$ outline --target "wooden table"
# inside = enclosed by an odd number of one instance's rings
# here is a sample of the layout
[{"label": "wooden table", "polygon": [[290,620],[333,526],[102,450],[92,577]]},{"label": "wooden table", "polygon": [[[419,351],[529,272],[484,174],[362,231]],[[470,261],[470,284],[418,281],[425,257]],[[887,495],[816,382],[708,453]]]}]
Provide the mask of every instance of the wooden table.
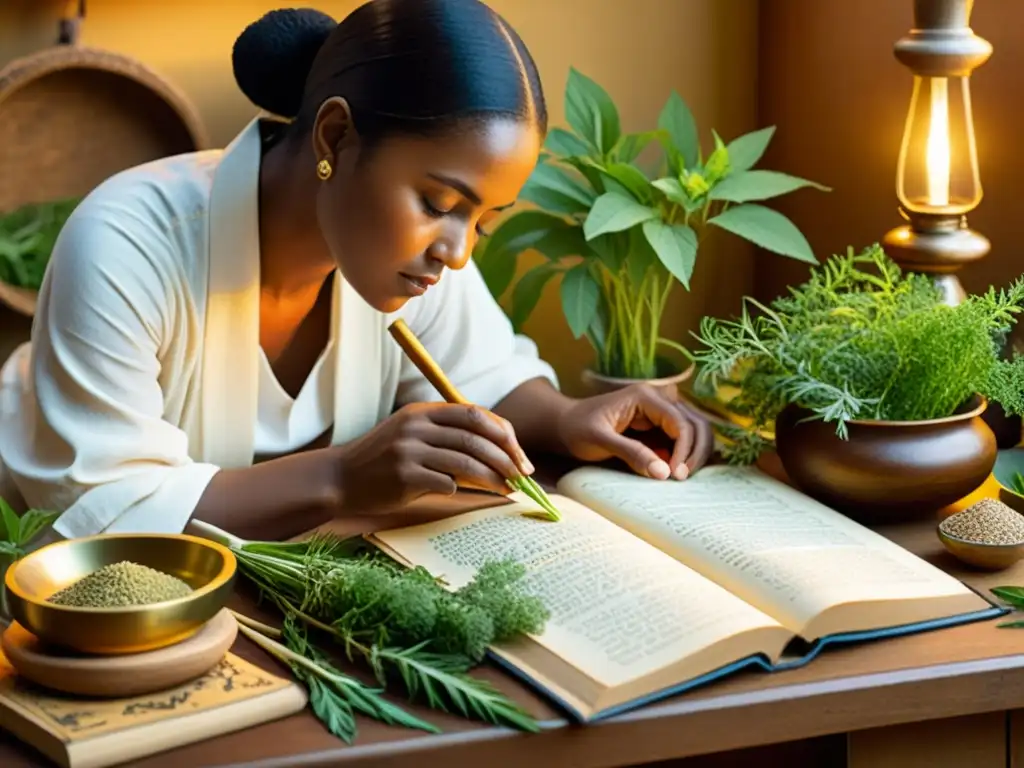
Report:
[{"label": "wooden table", "polygon": [[[603,723],[582,727],[568,725],[547,703],[496,670],[487,668],[480,673],[527,707],[543,724],[543,733],[531,736],[413,709],[446,731],[436,736],[382,726],[362,718],[357,743],[349,747],[328,734],[308,711],[284,720],[168,752],[136,764],[148,768],[248,765],[263,768],[348,765],[368,766],[475,765],[574,768],[633,765],[663,761],[687,768],[742,766],[913,768],[1024,766],[1024,631],[1002,630],[987,622],[827,652],[805,668],[774,674],[744,674]],[[1024,563],[994,576],[967,572],[943,552],[930,521],[880,528],[883,534],[983,591],[1000,584],[1024,585]],[[6,736],[0,736],[0,767],[19,768],[46,764]],[[274,666],[268,657],[242,638],[235,652],[269,669]],[[953,509],[996,493],[992,480]]]}]

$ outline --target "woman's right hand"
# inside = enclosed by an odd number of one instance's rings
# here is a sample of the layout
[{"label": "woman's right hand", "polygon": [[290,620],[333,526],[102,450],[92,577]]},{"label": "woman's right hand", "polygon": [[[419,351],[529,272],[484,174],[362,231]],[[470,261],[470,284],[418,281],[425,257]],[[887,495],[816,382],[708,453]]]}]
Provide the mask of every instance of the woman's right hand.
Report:
[{"label": "woman's right hand", "polygon": [[485,409],[477,406],[440,403],[421,403],[404,407],[363,436],[347,444],[329,449],[336,467],[343,505],[350,512],[363,514],[396,510],[427,494],[453,495],[459,487],[508,494],[507,479],[535,471],[519,445],[511,424]]}]

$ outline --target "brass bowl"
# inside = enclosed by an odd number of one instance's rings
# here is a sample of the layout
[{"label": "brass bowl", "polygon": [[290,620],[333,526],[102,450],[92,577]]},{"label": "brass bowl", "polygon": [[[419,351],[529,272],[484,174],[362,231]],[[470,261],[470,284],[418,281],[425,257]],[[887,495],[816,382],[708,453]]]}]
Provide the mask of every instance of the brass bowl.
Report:
[{"label": "brass bowl", "polygon": [[837,436],[835,424],[811,418],[811,413],[790,405],[776,418],[776,443],[778,455],[789,478],[805,493],[854,519],[868,524],[926,517],[971,493],[985,482],[993,468],[997,452],[995,436],[981,418],[986,406],[985,399],[977,395],[952,417],[914,422],[850,420],[847,440]]},{"label": "brass bowl", "polygon": [[1003,544],[987,544],[968,541],[949,535],[938,528],[938,537],[948,551],[961,562],[979,569],[994,571],[1002,570],[1016,564],[1024,555],[1024,543],[1007,545]]},{"label": "brass bowl", "polygon": [[[229,549],[217,543],[189,535],[121,534],[71,539],[46,546],[13,563],[5,576],[6,598],[12,618],[44,642],[91,654],[112,655],[149,651],[172,645],[190,637],[221,610],[231,595],[236,571],[236,559]],[[56,605],[47,601],[55,593],[102,567],[122,561],[129,561],[173,575],[191,585],[195,592],[179,599],[147,605],[110,608],[87,608]]]}]

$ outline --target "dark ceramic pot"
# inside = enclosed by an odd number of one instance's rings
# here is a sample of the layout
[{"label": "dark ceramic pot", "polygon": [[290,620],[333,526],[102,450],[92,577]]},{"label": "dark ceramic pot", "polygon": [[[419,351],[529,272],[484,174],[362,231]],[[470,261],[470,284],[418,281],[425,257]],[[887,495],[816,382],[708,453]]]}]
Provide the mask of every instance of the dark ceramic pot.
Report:
[{"label": "dark ceramic pot", "polygon": [[978,395],[956,414],[947,418],[916,422],[850,421],[848,440],[836,436],[835,425],[817,419],[804,421],[811,413],[792,405],[783,410],[776,420],[776,443],[778,455],[789,478],[800,490],[854,519],[869,523],[909,519],[931,514],[977,489],[992,471],[997,453],[996,439],[982,418],[987,402]]}]

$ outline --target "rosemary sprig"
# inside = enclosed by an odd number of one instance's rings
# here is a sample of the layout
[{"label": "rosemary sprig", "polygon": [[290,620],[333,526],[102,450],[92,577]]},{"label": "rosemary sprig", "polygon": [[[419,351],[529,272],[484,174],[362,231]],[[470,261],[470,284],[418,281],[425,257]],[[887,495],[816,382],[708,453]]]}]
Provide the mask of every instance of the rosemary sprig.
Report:
[{"label": "rosemary sprig", "polygon": [[539,727],[536,721],[487,682],[469,676],[449,657],[424,651],[425,644],[408,649],[376,648],[371,649],[370,663],[383,682],[384,676],[384,664],[388,663],[397,669],[411,697],[423,694],[432,708],[449,712],[449,706],[465,717],[479,719],[497,725],[509,724],[527,732],[539,732]]},{"label": "rosemary sprig", "polygon": [[541,508],[542,512],[529,512],[525,515],[557,522],[561,519],[561,515],[541,486],[532,478],[528,476],[519,476],[514,479],[510,479],[506,481],[509,487],[526,495]]},{"label": "rosemary sprig", "polygon": [[358,680],[339,671],[328,662],[325,656],[307,641],[303,632],[295,626],[294,620],[286,617],[281,633],[285,643],[279,643],[253,628],[260,623],[233,611],[241,633],[287,665],[301,682],[306,685],[310,695],[310,705],[316,715],[332,734],[349,743],[354,741],[357,731],[354,713],[358,711],[386,723],[436,733],[441,732],[437,727],[412,715],[383,698],[379,690],[370,688]]}]

